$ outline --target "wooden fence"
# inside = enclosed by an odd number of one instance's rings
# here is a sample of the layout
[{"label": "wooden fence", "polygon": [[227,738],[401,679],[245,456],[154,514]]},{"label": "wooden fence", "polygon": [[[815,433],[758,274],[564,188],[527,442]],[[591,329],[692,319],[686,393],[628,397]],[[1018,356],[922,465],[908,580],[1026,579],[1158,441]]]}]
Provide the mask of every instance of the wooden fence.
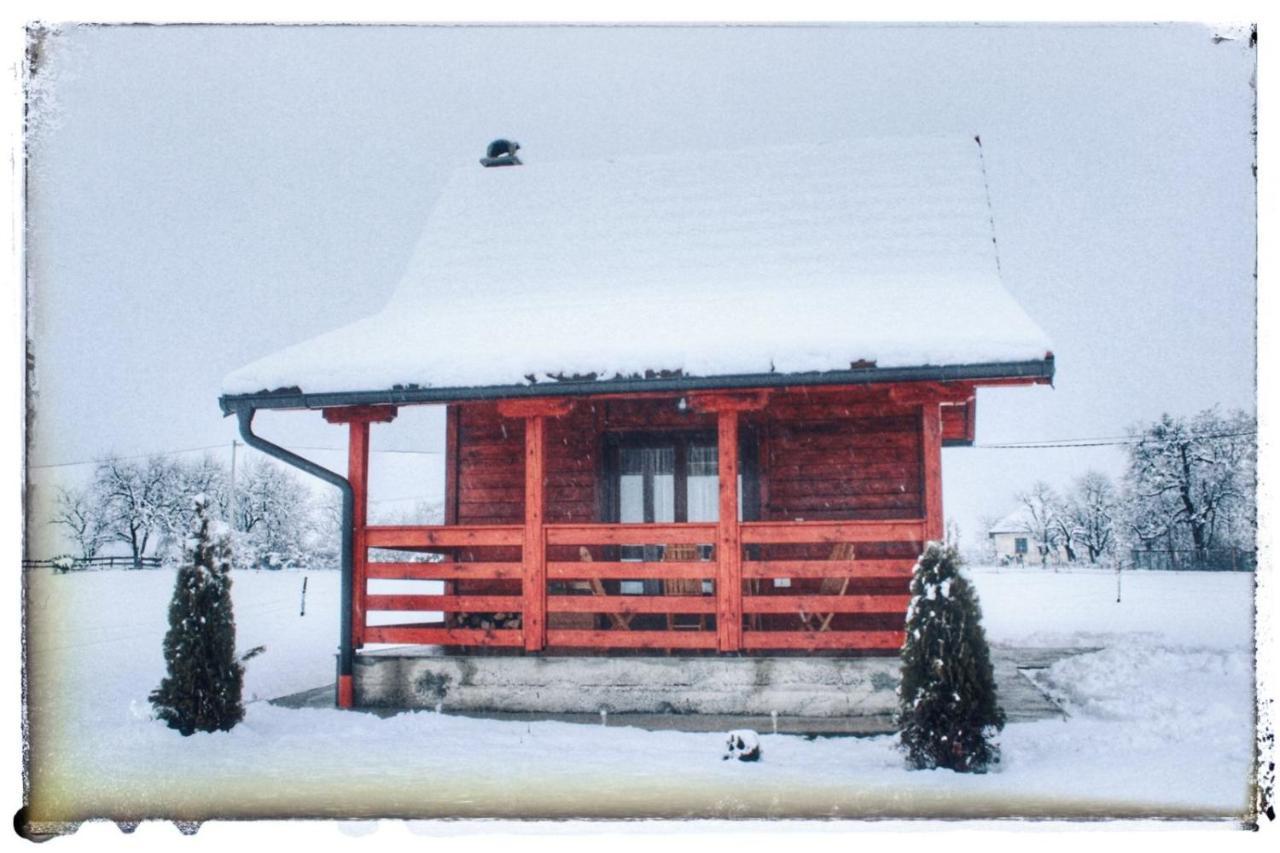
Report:
[{"label": "wooden fence", "polygon": [[132,569],[136,568],[147,569],[159,569],[162,565],[162,560],[158,557],[143,557],[136,563],[132,557],[111,556],[86,558],[78,557],[63,557],[37,560],[23,559],[22,564],[24,570],[44,568],[73,571],[112,569],[119,568]]}]

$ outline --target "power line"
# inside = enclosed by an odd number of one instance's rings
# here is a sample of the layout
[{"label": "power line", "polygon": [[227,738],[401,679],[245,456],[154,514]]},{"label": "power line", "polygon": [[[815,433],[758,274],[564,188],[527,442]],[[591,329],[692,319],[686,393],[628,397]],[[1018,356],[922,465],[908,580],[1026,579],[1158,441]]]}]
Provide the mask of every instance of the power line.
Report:
[{"label": "power line", "polygon": [[[172,450],[165,450],[129,455],[113,455],[91,460],[84,460],[28,465],[32,469],[42,469],[91,465],[97,465],[109,458],[120,460],[144,459],[158,456],[165,457],[203,451],[226,449],[229,445],[225,443]],[[425,455],[443,455],[443,451],[423,450],[379,449],[371,448],[370,453]],[[347,447],[325,446],[295,445],[294,449],[342,452],[347,452]]]},{"label": "power line", "polygon": [[27,467],[40,469],[66,467],[82,465],[96,465],[108,459],[127,460],[149,458],[157,456],[170,456],[202,451],[227,448],[228,444],[223,443],[191,448],[171,450],[129,455],[111,455],[91,460],[74,461],[31,465]]},{"label": "power line", "polygon": [[[1111,446],[1122,446],[1138,444],[1146,439],[1145,435],[1137,436],[1048,440],[1039,442],[976,444],[971,446],[981,449],[1039,449]],[[1206,434],[1190,434],[1188,438],[1200,440],[1237,437],[1256,436],[1256,431]]]}]

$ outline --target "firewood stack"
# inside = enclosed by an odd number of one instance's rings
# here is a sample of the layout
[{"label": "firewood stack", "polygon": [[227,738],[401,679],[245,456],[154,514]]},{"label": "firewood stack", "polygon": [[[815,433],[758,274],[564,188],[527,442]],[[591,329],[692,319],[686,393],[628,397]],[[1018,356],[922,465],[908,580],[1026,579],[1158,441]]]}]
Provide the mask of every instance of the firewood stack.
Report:
[{"label": "firewood stack", "polygon": [[462,628],[488,630],[501,629],[519,629],[521,625],[521,613],[500,612],[498,613],[464,613],[456,615],[456,626]]}]

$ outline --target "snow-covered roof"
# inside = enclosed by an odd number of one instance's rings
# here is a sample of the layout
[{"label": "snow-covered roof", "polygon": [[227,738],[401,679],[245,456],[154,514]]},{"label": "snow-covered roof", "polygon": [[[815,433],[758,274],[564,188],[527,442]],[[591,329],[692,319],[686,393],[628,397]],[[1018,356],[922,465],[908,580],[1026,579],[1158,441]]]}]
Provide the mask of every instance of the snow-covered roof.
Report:
[{"label": "snow-covered roof", "polygon": [[1035,528],[1028,511],[1025,507],[1019,507],[995,523],[988,532],[989,534],[1010,533],[1017,533],[1024,534]]},{"label": "snow-covered roof", "polygon": [[700,377],[841,370],[859,361],[889,367],[1042,361],[1051,344],[1001,284],[980,148],[973,137],[885,139],[669,156],[619,157],[590,162],[539,162],[536,146],[526,146],[520,166],[485,168],[473,162],[457,170],[445,188],[398,288],[383,311],[251,363],[226,377],[223,391],[232,395],[296,387],[307,393],[365,391],[403,386],[442,388],[527,384],[528,376],[632,376],[667,370]]}]

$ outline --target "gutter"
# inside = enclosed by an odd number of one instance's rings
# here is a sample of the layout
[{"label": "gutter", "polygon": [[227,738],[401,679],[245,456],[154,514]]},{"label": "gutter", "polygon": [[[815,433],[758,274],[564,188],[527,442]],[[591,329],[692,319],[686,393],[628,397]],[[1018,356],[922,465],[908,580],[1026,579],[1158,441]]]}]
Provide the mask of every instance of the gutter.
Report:
[{"label": "gutter", "polygon": [[976,381],[1012,378],[1051,383],[1054,375],[1054,358],[1050,353],[1043,359],[1033,361],[879,368],[875,367],[804,373],[743,374],[705,377],[687,376],[664,376],[652,378],[621,378],[601,380],[553,380],[513,385],[432,388],[407,385],[384,390],[306,393],[297,388],[220,396],[219,403],[224,415],[255,409],[308,409],[360,405],[404,405],[532,397],[555,397],[638,392],[674,392],[744,388],[867,384],[910,381]]},{"label": "gutter", "polygon": [[341,574],[340,637],[337,666],[337,707],[348,708],[353,706],[353,686],[352,679],[354,654],[352,642],[353,574],[353,546],[352,525],[354,513],[354,494],[349,481],[336,473],[258,436],[251,430],[256,408],[251,405],[236,406],[240,434],[247,445],[339,488],[342,493],[342,523],[340,560]]}]

